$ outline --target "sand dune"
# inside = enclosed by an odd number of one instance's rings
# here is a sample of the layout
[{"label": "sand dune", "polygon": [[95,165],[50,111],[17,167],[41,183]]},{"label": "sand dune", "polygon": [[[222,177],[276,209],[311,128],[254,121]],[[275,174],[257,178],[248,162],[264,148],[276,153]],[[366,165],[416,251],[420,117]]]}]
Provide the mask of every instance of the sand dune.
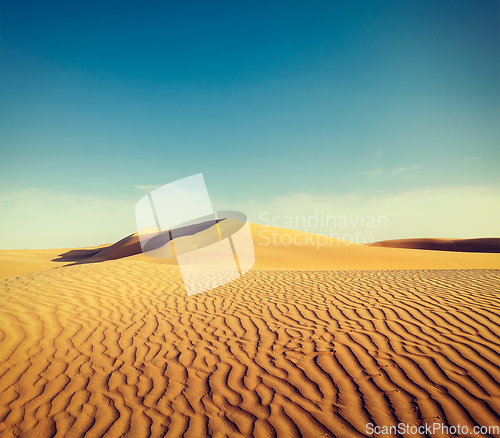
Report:
[{"label": "sand dune", "polygon": [[[400,247],[387,247],[383,241],[371,246],[363,245],[303,232],[251,224],[256,256],[255,269],[309,270],[343,270],[446,269],[500,269],[500,254],[490,253],[446,251],[424,251]],[[125,258],[151,263],[176,265],[176,260],[170,258],[164,259],[152,258],[142,254],[138,232],[128,236],[113,244],[103,245],[94,248],[76,249],[5,251],[0,250],[0,279],[75,264],[94,263]],[[385,241],[389,242],[404,242],[402,241]]]},{"label": "sand dune", "polygon": [[62,265],[59,263],[52,261],[65,251],[68,249],[50,249],[48,250],[0,250],[0,278],[4,278],[13,277],[55,268]]},{"label": "sand dune", "polygon": [[500,253],[500,238],[487,238],[465,239],[426,239],[420,238],[418,239],[402,239],[374,242],[371,246],[379,247],[402,248],[428,250],[452,251],[467,252],[494,253]]},{"label": "sand dune", "polygon": [[[213,290],[187,297],[175,259],[152,259],[137,253],[138,235],[131,235],[113,245],[85,249],[39,251],[17,258],[18,267],[46,269],[0,281],[0,437],[195,437],[280,437],[371,437],[370,426],[429,425],[468,427],[469,433],[457,436],[500,436],[500,429],[473,435],[474,426],[500,427],[500,275],[498,254],[433,251],[365,246],[334,241],[322,246],[301,244],[305,233],[252,226],[256,250],[256,266],[243,277]],[[279,245],[269,245],[264,230],[277,235]],[[388,433],[375,436],[422,436],[426,435]],[[457,267],[461,269],[425,269],[421,266]],[[430,436],[447,437],[453,434],[437,432]],[[296,244],[285,245],[289,236]]]}]

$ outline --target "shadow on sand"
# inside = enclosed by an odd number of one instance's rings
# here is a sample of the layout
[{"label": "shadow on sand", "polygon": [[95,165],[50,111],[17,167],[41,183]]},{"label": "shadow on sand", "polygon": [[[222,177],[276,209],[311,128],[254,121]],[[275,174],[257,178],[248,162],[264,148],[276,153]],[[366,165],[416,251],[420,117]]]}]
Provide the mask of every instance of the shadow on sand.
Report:
[{"label": "shadow on sand", "polygon": [[[96,263],[110,260],[114,260],[139,254],[143,252],[140,236],[136,233],[128,236],[113,244],[103,247],[91,249],[73,249],[59,255],[58,258],[53,259],[54,262],[69,263],[63,266],[69,266],[88,263]],[[153,233],[150,237],[146,235],[146,242],[143,244],[146,251],[153,251],[168,243],[174,239],[194,235],[204,231],[225,220],[227,218],[223,218],[204,221],[200,223],[191,224],[170,230]]]}]

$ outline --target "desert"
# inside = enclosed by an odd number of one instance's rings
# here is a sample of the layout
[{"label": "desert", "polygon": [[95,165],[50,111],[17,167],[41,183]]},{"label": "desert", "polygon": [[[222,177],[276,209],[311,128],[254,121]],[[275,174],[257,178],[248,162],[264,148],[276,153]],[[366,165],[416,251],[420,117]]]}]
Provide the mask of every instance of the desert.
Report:
[{"label": "desert", "polygon": [[0,438],[500,438],[500,0],[316,1],[2,1],[0,7]]},{"label": "desert", "polygon": [[[136,234],[114,244],[94,248],[27,251],[1,251],[2,265],[0,368],[0,437],[335,437],[402,436],[429,436],[422,427],[436,427],[431,436],[447,437],[459,425],[458,436],[500,436],[500,254],[426,250],[370,246],[335,242],[328,246],[264,246],[260,233],[265,227],[252,224],[256,256],[255,267],[237,280],[204,293],[187,297],[175,259],[152,259],[141,253]],[[277,235],[300,233],[295,231],[275,228]]]}]

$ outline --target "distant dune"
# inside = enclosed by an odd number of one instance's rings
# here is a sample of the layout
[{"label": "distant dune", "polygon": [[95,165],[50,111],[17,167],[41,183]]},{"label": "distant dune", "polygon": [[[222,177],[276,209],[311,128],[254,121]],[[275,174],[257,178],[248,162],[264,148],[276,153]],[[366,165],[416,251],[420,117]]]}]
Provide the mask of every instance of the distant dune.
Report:
[{"label": "distant dune", "polygon": [[[426,436],[418,433],[372,435],[375,427],[438,425],[441,429],[431,436],[453,436],[443,429],[459,425],[470,432],[458,436],[500,437],[500,269],[500,254],[447,251],[434,251],[359,245],[288,230],[252,225],[257,263],[251,271],[229,284],[188,297],[175,259],[153,259],[141,253],[139,238],[135,233],[114,244],[91,248],[33,251],[0,251],[3,280],[0,285],[0,437],[73,438],[146,438],[151,437],[184,438],[317,438],[321,437],[358,438],[373,436]],[[205,228],[183,237],[181,249],[205,243]],[[490,428],[484,433],[471,433],[480,426]],[[169,236],[162,234],[161,238],[169,245]]]},{"label": "distant dune", "polygon": [[466,252],[489,253],[500,253],[500,238],[486,238],[464,239],[442,239],[418,238],[416,239],[402,239],[374,242],[371,246],[377,247],[400,248],[426,250],[451,251]]},{"label": "distant dune", "polygon": [[[377,242],[368,246],[303,232],[251,224],[256,256],[255,269],[314,270],[370,270],[419,269],[493,269],[500,268],[500,254],[494,250],[500,239],[468,239],[464,240],[438,239],[408,239]],[[172,258],[162,259],[148,257],[142,253],[138,232],[128,236],[115,243],[92,248],[75,249],[27,250],[0,250],[0,279],[73,264],[95,263],[126,258],[159,264],[176,265],[176,260]],[[450,248],[470,248],[466,250],[433,251],[440,245]],[[204,229],[195,234],[203,239]],[[163,241],[169,242],[168,236]]]}]

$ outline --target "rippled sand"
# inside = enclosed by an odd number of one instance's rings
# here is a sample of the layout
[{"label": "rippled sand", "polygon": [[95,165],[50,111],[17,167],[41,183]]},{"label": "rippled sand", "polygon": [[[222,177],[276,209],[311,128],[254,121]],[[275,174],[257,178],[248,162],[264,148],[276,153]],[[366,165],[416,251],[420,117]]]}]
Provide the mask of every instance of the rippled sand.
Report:
[{"label": "rippled sand", "polygon": [[253,270],[233,283],[187,298],[177,267],[130,258],[54,269],[2,280],[0,299],[0,437],[231,437],[366,437],[366,423],[381,425],[440,423],[451,425],[500,425],[500,270],[371,270],[359,271]]}]

